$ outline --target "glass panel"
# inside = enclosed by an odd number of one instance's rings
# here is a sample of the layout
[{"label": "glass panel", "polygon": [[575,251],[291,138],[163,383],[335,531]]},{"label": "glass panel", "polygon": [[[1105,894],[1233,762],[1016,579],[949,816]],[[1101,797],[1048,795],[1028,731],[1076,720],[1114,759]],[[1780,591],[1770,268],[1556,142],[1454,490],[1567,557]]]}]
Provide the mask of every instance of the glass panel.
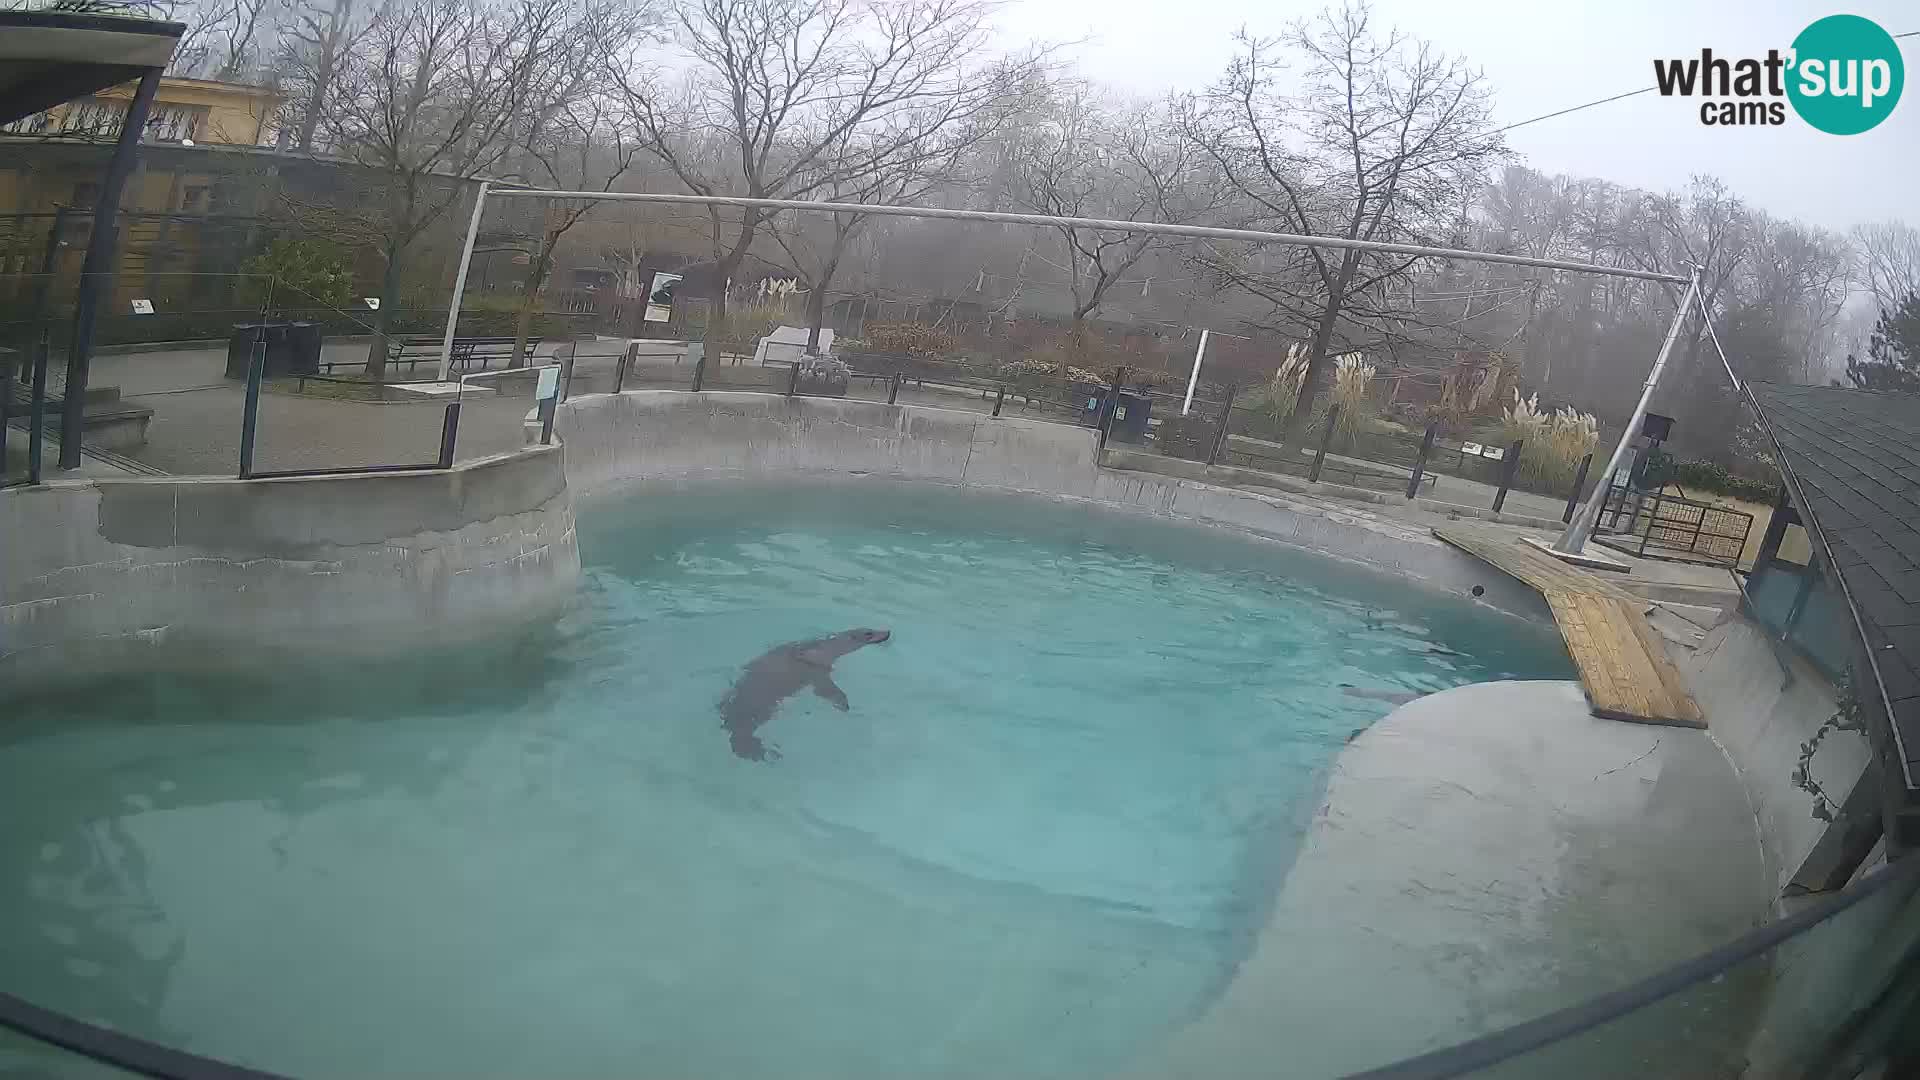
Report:
[{"label": "glass panel", "polygon": [[5,1028],[0,1028],[0,1076],[56,1080],[119,1080],[140,1075],[100,1063],[84,1056],[59,1048]]},{"label": "glass panel", "polygon": [[1669,996],[1541,1047],[1481,1068],[1462,1071],[1462,1047],[1438,1061],[1412,1061],[1368,1075],[1403,1080],[1464,1075],[1509,1080],[1635,1077],[1686,1080],[1748,1076],[1800,1076],[1845,1062],[1851,1066],[1833,1074],[1850,1076],[1885,1052],[1903,1032],[1900,1004],[1920,990],[1920,902],[1915,899],[1920,877],[1909,868],[1900,880],[1769,951],[1704,978]]}]

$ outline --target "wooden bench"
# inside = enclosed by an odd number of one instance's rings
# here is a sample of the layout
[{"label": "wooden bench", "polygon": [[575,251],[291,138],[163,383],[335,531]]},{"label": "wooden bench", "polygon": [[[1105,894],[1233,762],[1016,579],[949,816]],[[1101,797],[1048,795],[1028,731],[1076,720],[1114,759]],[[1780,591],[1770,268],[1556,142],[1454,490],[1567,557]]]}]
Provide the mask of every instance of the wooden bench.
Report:
[{"label": "wooden bench", "polygon": [[[453,340],[451,354],[451,372],[456,375],[487,370],[489,361],[496,358],[510,361],[502,367],[531,366],[536,348],[544,339],[540,337],[528,337],[520,365],[511,363],[515,338],[504,337],[458,337]],[[406,365],[411,369],[423,362],[439,364],[443,339],[436,336],[392,336],[387,343],[389,365]],[[322,361],[319,366],[329,371],[338,366],[359,367],[361,363],[354,361]]]}]

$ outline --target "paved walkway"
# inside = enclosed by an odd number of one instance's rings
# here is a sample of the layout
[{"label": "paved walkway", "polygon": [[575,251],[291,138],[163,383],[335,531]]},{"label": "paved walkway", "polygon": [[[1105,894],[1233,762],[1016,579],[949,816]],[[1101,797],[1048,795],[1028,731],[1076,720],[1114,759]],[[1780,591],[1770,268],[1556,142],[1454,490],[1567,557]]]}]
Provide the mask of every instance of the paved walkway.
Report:
[{"label": "paved walkway", "polygon": [[[225,378],[225,349],[203,348],[99,356],[93,362],[90,385],[119,387],[123,400],[154,409],[146,445],[126,455],[174,475],[232,475],[237,471],[245,390],[242,382]],[[367,403],[308,397],[270,391],[261,395],[255,441],[255,468],[262,470],[323,468],[433,461],[438,455],[445,402]],[[499,393],[476,393],[464,397],[456,459],[463,461],[521,446],[523,417],[532,406],[530,385]],[[324,358],[347,364],[365,357],[365,344],[329,343]]]}]

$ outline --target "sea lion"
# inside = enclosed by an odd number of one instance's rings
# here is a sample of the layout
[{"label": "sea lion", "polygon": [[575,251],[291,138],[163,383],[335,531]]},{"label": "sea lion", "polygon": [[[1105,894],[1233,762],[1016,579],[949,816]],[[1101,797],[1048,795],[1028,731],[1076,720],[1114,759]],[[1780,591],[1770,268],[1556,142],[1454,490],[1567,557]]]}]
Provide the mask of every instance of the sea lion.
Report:
[{"label": "sea lion", "polygon": [[719,704],[723,728],[729,732],[734,755],[752,761],[776,760],[779,755],[754,733],[771,719],[781,700],[807,687],[842,711],[850,709],[845,693],[832,681],[833,661],[862,647],[889,640],[890,630],[858,628],[819,638],[777,646],[747,664],[741,676]]}]

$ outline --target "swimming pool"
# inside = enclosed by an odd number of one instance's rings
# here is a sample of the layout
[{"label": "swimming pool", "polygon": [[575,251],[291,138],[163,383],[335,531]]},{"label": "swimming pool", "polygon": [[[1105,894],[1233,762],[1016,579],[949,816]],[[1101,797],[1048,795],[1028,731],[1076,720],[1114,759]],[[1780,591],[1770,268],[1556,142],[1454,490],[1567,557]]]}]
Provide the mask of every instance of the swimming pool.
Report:
[{"label": "swimming pool", "polygon": [[[227,680],[141,679],[23,705],[0,731],[0,965],[6,988],[36,1002],[205,1054],[304,1075],[1099,1076],[1122,1067],[1197,1013],[1226,985],[1290,858],[1332,756],[1399,696],[1495,678],[1568,678],[1570,667],[1553,632],[1333,560],[1216,531],[1048,502],[872,482],[776,488],[709,486],[608,497],[581,509],[582,597],[554,632],[484,653]],[[802,689],[758,733],[778,760],[744,761],[721,726],[718,706],[745,666],[770,648],[855,627],[892,632],[832,664],[847,711]]]}]

